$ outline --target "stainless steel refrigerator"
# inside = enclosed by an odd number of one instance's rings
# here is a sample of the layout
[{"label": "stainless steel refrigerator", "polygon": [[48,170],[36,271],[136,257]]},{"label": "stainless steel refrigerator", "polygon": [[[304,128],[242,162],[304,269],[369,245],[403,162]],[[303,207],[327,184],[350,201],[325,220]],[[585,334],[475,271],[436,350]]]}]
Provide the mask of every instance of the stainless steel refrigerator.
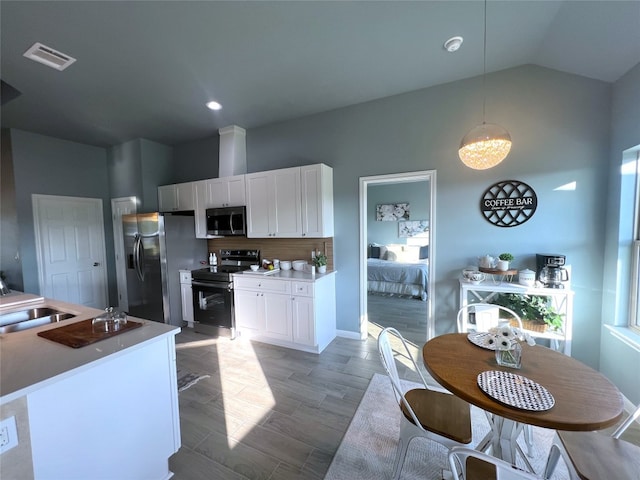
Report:
[{"label": "stainless steel refrigerator", "polygon": [[200,267],[200,261],[207,261],[207,240],[195,238],[195,224],[193,215],[178,215],[156,213],[122,215],[127,278],[128,314],[133,316],[178,326],[182,324],[181,296],[179,270],[184,269],[192,270]]}]

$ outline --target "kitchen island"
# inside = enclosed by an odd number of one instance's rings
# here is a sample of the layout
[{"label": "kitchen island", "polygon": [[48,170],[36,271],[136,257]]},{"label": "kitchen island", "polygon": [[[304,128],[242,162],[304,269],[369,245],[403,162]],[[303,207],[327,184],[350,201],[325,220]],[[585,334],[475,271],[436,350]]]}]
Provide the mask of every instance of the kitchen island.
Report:
[{"label": "kitchen island", "polygon": [[39,300],[26,297],[27,303],[0,304],[0,314],[28,308],[52,308],[76,315],[70,319],[25,330],[0,335],[0,420],[15,419],[18,445],[2,452],[0,459],[0,474],[3,479],[169,479],[172,475],[168,467],[168,459],[181,445],[176,374],[175,335],[181,330],[171,325],[130,317],[131,321],[140,322],[142,326],[80,348],[74,348],[40,337],[38,333],[96,317],[104,312],[92,308],[46,299]]}]

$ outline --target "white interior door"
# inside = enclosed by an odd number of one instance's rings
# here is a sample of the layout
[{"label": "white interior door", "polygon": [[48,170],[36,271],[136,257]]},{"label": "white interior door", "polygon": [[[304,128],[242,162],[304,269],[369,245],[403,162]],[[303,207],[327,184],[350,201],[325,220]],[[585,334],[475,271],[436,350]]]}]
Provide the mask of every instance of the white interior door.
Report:
[{"label": "white interior door", "polygon": [[43,296],[54,299],[101,309],[107,307],[107,280],[102,199],[89,198],[50,196],[33,194],[33,201],[36,250],[39,269],[40,292]]},{"label": "white interior door", "polygon": [[121,311],[129,311],[126,278],[126,262],[124,250],[122,215],[137,213],[137,204],[136,197],[122,197],[111,200],[115,258],[118,296],[118,309]]}]

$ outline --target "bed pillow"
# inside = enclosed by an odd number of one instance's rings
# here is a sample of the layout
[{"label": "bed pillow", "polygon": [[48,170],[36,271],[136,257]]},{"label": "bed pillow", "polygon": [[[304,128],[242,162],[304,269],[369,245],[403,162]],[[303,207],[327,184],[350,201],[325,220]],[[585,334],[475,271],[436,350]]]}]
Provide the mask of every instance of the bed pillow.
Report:
[{"label": "bed pillow", "polygon": [[426,245],[420,247],[419,256],[420,259],[424,259],[428,258],[428,249],[429,249],[428,245]]},{"label": "bed pillow", "polygon": [[386,246],[387,250],[385,259],[390,261],[394,261],[404,263],[410,263],[419,261],[420,247],[418,246],[398,244],[390,244]]}]

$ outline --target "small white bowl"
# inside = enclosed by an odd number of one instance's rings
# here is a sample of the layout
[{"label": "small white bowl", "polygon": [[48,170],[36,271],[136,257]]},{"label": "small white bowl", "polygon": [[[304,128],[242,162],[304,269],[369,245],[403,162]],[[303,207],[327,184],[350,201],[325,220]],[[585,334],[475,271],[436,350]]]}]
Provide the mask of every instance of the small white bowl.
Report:
[{"label": "small white bowl", "polygon": [[292,262],[292,266],[294,270],[299,271],[300,271],[304,270],[304,266],[308,263],[306,261],[302,260],[296,260]]},{"label": "small white bowl", "polygon": [[256,271],[259,269],[259,265],[250,265],[250,269],[255,272]]},{"label": "small white bowl", "polygon": [[289,270],[292,268],[292,264],[291,261],[286,261],[282,260],[284,261],[280,261],[280,269],[283,270]]}]

